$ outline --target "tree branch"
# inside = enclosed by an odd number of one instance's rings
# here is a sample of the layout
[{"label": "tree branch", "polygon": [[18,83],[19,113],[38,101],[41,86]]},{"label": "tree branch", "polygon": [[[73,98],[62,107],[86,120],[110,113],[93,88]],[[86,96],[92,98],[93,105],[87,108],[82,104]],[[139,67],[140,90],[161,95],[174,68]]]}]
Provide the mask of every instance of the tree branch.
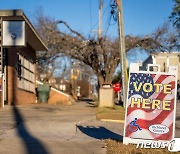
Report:
[{"label": "tree branch", "polygon": [[56,22],[57,24],[60,23],[64,24],[70,31],[80,37],[81,39],[86,40],[86,38],[84,37],[79,33],[71,28],[65,21],[61,20]]}]

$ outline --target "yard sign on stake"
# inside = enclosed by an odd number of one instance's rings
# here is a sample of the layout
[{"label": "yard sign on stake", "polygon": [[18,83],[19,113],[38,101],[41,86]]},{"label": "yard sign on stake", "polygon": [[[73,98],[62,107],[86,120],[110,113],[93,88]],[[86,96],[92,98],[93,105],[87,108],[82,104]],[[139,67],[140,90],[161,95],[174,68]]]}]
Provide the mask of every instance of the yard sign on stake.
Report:
[{"label": "yard sign on stake", "polygon": [[[177,88],[176,89],[177,82],[177,66],[169,66],[169,72],[160,72],[160,65],[148,65],[148,71],[139,71],[139,65],[135,63],[130,65],[129,82],[127,97],[126,110],[124,130],[123,144],[134,143],[156,141],[160,140],[165,142],[170,141],[173,137],[174,139],[175,123],[176,102],[176,98]],[[156,72],[150,71],[150,67],[157,67],[158,71]]]}]

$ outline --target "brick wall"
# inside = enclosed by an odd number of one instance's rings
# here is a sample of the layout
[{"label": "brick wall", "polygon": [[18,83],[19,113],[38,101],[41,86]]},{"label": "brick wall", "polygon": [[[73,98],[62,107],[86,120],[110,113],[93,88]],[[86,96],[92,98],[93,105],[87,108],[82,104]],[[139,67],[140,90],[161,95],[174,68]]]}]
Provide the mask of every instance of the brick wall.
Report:
[{"label": "brick wall", "polygon": [[25,90],[17,89],[16,94],[16,104],[31,104],[35,103],[36,97],[34,93],[23,91]]},{"label": "brick wall", "polygon": [[7,78],[6,82],[7,88],[6,86],[7,90],[5,91],[9,92],[7,94],[7,99],[8,105],[10,105],[14,103],[16,103],[16,94],[15,94],[17,86],[17,74],[16,70],[15,66],[16,68],[17,57],[17,53],[16,48],[10,48],[5,52],[8,52],[6,57],[8,61],[7,64],[7,71],[6,80]]},{"label": "brick wall", "polygon": [[[7,88],[6,86],[8,94],[7,95],[7,99],[8,105],[15,104],[24,104],[35,103],[36,99],[35,93],[27,92],[29,91],[20,90],[18,89],[17,84],[17,72],[16,68],[17,60],[17,51],[19,52],[26,57],[26,58],[31,59],[35,61],[36,57],[36,53],[34,49],[30,47],[27,43],[27,47],[21,48],[9,48],[7,52],[8,52],[7,56],[8,61],[7,62],[7,74],[6,78],[7,78],[6,82]],[[36,80],[36,76],[35,74],[35,78]],[[34,87],[35,89],[35,84]]]},{"label": "brick wall", "polygon": [[48,104],[66,104],[66,105],[70,104],[69,95],[64,94],[59,91],[55,90],[57,89],[51,88],[50,95],[49,94]]}]

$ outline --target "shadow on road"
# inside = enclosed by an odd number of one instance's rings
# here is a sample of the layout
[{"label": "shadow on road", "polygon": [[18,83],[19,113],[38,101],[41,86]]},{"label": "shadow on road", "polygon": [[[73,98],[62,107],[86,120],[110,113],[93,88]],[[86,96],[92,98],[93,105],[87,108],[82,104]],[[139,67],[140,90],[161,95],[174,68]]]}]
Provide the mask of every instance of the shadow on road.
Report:
[{"label": "shadow on road", "polygon": [[104,139],[108,139],[117,140],[122,142],[123,140],[123,136],[122,136],[111,131],[103,127],[86,126],[81,126],[77,125],[77,127],[80,131],[89,136],[100,140]]},{"label": "shadow on road", "polygon": [[95,104],[96,103],[90,100],[83,100],[84,103],[87,104],[86,107],[89,107],[94,108],[98,106]]},{"label": "shadow on road", "polygon": [[20,112],[16,106],[14,104],[13,106],[13,111],[16,123],[17,128],[15,129],[17,129],[17,133],[21,138],[23,141],[27,151],[27,154],[48,154],[48,152],[40,141],[34,137],[28,132],[26,127],[24,123],[24,120]]}]

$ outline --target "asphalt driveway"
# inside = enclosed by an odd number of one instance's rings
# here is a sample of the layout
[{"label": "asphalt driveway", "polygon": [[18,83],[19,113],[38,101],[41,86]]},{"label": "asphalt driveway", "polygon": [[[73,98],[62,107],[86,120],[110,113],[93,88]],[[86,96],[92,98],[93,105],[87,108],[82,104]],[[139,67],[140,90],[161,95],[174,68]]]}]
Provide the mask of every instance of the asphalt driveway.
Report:
[{"label": "asphalt driveway", "polygon": [[[122,140],[123,128],[123,124],[119,123],[97,121],[95,117],[95,109],[92,103],[81,102],[80,103],[76,103],[71,106],[55,105],[39,104],[19,106],[7,106],[3,109],[0,109],[0,154],[66,154],[106,154],[106,146],[103,140],[108,138]],[[176,124],[177,124],[175,136],[180,138],[180,100],[177,103],[177,117]]]},{"label": "asphalt driveway", "polygon": [[40,104],[20,106],[8,106],[0,110],[0,154],[10,154],[14,153],[21,154],[85,154],[83,153],[90,154],[102,154],[106,153],[105,143],[104,143],[103,139],[109,139],[107,138],[118,139],[122,139],[121,133],[123,133],[121,128],[123,128],[123,124],[120,124],[108,122],[95,121],[95,108],[90,104],[84,102],[80,102],[72,105],[73,106],[54,105]]}]

